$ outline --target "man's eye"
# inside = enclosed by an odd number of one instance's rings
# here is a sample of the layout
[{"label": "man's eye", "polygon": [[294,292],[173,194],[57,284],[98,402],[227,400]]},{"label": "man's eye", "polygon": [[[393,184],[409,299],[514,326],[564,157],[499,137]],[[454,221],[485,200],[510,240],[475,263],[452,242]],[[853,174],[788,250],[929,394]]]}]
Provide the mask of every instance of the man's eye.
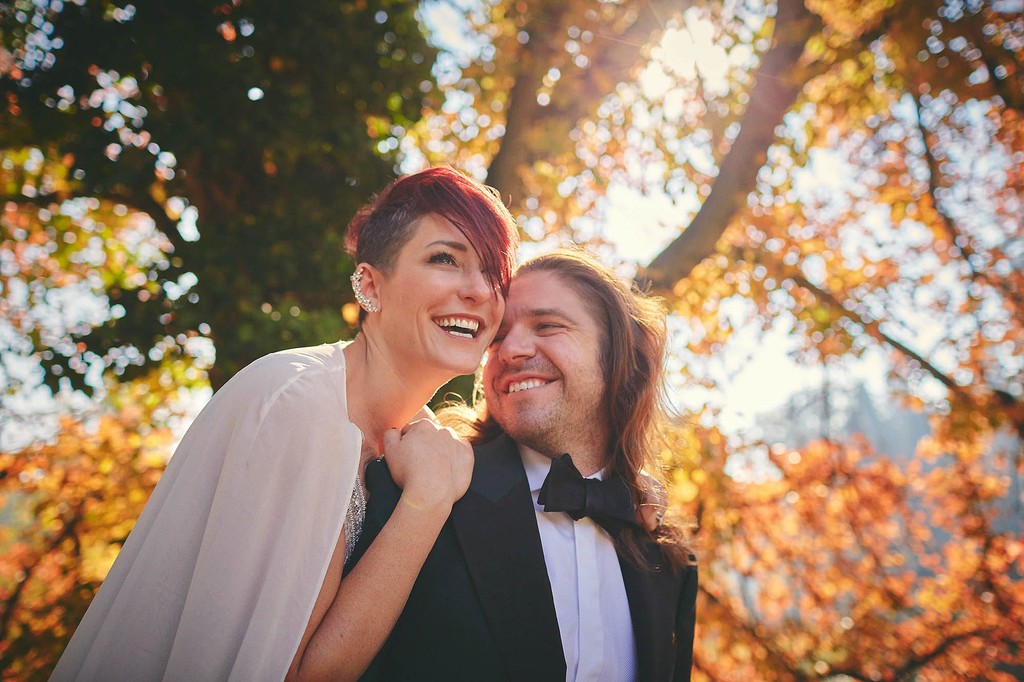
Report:
[{"label": "man's eye", "polygon": [[490,347],[494,347],[498,345],[504,340],[504,336],[498,335],[497,334],[491,342]]},{"label": "man's eye", "polygon": [[428,262],[434,264],[438,264],[457,265],[457,262],[454,256],[450,252],[442,251],[434,254],[430,257]]},{"label": "man's eye", "polygon": [[563,328],[563,325],[555,323],[541,323],[536,326],[539,331],[555,331]]}]

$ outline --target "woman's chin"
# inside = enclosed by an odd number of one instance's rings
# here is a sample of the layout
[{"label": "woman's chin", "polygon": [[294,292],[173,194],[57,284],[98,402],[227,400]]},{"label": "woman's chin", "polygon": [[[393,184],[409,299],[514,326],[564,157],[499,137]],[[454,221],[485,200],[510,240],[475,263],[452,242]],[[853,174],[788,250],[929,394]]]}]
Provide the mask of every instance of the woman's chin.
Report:
[{"label": "woman's chin", "polygon": [[459,376],[475,374],[480,365],[482,355],[474,358],[470,357],[465,359],[452,357],[445,358],[443,367],[451,375],[444,381],[446,382]]}]

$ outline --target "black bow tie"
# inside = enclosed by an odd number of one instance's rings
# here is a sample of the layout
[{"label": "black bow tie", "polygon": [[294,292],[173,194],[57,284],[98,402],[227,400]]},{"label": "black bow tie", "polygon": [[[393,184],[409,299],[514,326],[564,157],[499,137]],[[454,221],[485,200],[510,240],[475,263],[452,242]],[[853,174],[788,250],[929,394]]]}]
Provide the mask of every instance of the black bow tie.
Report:
[{"label": "black bow tie", "polygon": [[575,520],[588,516],[613,535],[628,527],[638,525],[631,495],[625,480],[615,474],[603,480],[584,478],[574,464],[569,453],[552,459],[551,468],[539,492],[538,502],[543,505],[545,512],[566,512]]}]

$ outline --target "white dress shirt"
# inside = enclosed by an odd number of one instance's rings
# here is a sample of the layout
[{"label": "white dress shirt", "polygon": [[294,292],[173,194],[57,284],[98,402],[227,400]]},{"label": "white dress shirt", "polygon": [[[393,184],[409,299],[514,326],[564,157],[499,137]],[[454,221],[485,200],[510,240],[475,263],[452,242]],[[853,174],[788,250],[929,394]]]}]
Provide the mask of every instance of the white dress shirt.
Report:
[{"label": "white dress shirt", "polygon": [[[620,567],[611,536],[587,516],[576,522],[565,512],[545,512],[537,502],[539,491],[550,469],[551,459],[520,445],[520,451],[533,497],[546,566],[552,590],[557,621],[567,668],[566,682],[604,681],[628,682],[636,679],[636,651],[628,601]],[[603,478],[602,471],[589,478]]]}]

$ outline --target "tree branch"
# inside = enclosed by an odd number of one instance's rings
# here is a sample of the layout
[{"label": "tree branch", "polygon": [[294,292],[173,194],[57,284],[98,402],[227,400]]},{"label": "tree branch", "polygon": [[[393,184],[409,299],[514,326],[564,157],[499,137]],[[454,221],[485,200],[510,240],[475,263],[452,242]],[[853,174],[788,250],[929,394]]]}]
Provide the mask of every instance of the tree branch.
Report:
[{"label": "tree branch", "polygon": [[[774,663],[790,673],[797,674],[798,669],[793,660],[784,650],[776,645],[769,637],[765,637],[763,633],[759,633],[756,626],[736,614],[734,610],[703,585],[699,585],[699,590],[709,602],[720,607],[732,616],[731,623],[734,627],[765,648],[767,653],[777,660]],[[812,679],[805,675],[800,675],[800,679],[807,680]]]},{"label": "tree branch", "polygon": [[566,69],[548,107],[537,103],[537,94],[550,67],[565,61],[564,38],[567,19],[575,8],[571,4],[534,2],[535,13],[525,29],[530,38],[529,49],[519,50],[515,82],[509,96],[506,121],[506,133],[488,169],[487,182],[516,203],[524,200],[526,191],[520,174],[542,159],[552,156],[552,149],[531,143],[536,131],[564,130],[565,135],[547,135],[570,143],[568,135],[581,118],[593,113],[603,99],[612,93],[616,84],[627,79],[630,72],[641,60],[644,48],[664,26],[665,17],[686,7],[691,3],[668,0],[648,0],[628,5],[629,10],[636,9],[636,16],[616,33],[614,27],[595,33],[595,49],[588,53],[590,64],[587,68]]},{"label": "tree branch", "polygon": [[953,218],[943,208],[938,199],[937,193],[940,188],[941,168],[928,142],[928,131],[923,121],[920,99],[916,93],[911,93],[916,109],[915,122],[922,141],[924,157],[929,170],[928,190],[932,206],[936,213],[950,243],[950,248],[960,255],[970,271],[972,280],[981,280],[1003,293],[1019,312],[1024,312],[1024,301],[1018,293],[1013,290],[1005,280],[997,278],[993,279],[987,272],[978,270],[972,261],[976,254],[968,237],[964,235]]},{"label": "tree branch", "polygon": [[[765,257],[759,261],[768,267],[780,280],[788,278],[807,290],[820,302],[828,306],[843,317],[860,326],[875,340],[896,350],[904,356],[916,362],[927,373],[942,384],[955,396],[982,413],[994,409],[1000,409],[1018,434],[1024,437],[1024,402],[1005,392],[985,386],[973,391],[968,387],[959,384],[917,352],[884,332],[879,321],[868,319],[847,308],[833,293],[809,281],[798,268],[786,265],[767,252],[759,251]],[[737,248],[734,259],[740,255]]]},{"label": "tree branch", "polygon": [[[1022,66],[1014,52],[1001,49],[985,36],[985,28],[989,21],[983,10],[976,12],[967,11],[960,23],[964,26],[966,35],[981,54],[980,60],[986,67],[989,77],[988,82],[991,86],[993,93],[1001,98],[1007,107],[1018,112],[1024,112],[1024,77],[1021,73]],[[1002,65],[1003,60],[1008,60],[1011,64],[1002,79],[996,76],[996,69]]]},{"label": "tree branch", "polygon": [[54,551],[68,538],[74,536],[77,531],[78,523],[83,519],[83,504],[76,507],[75,512],[70,519],[65,521],[62,531],[54,536],[39,555],[37,560],[30,566],[24,569],[25,578],[19,581],[12,592],[3,602],[0,611],[0,641],[6,641],[11,621],[18,603],[24,590],[47,555]]},{"label": "tree branch", "polygon": [[742,116],[740,132],[722,163],[711,193],[690,225],[638,275],[638,282],[659,291],[670,291],[676,282],[686,276],[696,265],[713,252],[716,244],[737,213],[745,204],[747,195],[754,190],[758,171],[765,161],[768,148],[776,138],[775,129],[803,90],[805,82],[826,70],[830,65],[819,61],[805,68],[799,67],[807,37],[819,33],[822,26],[821,18],[808,10],[802,0],[780,0],[772,45],[761,60],[749,98],[750,104]]},{"label": "tree branch", "polygon": [[948,389],[966,399],[973,400],[966,388],[958,384],[950,377],[940,370],[920,354],[881,330],[879,321],[867,319],[845,308],[835,295],[811,282],[801,273],[797,271],[788,271],[785,276],[792,279],[795,283],[811,292],[817,300],[826,304],[834,310],[840,312],[842,316],[863,327],[872,338],[897,350],[902,354],[917,363],[930,375],[944,385]]},{"label": "tree branch", "polygon": [[913,679],[913,675],[925,666],[946,653],[950,648],[961,641],[975,637],[985,637],[992,632],[990,628],[981,630],[964,632],[944,638],[933,650],[922,655],[910,658],[903,666],[895,671],[895,679]]}]

